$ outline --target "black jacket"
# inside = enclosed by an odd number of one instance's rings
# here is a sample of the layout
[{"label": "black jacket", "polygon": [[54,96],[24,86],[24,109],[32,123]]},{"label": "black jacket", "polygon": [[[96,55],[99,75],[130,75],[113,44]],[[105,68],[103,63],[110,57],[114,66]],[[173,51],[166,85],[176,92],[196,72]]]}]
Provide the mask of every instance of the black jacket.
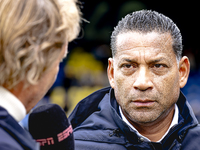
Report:
[{"label": "black jacket", "polygon": [[34,141],[29,133],[23,129],[13,117],[9,115],[7,111],[4,108],[0,107],[0,150],[37,150],[39,149],[39,145]]},{"label": "black jacket", "polygon": [[77,105],[69,117],[70,120],[74,129],[75,144],[76,150],[123,150],[127,149],[136,150],[142,150],[140,149],[150,150],[196,150],[200,149],[200,127],[196,118],[191,108],[186,99],[181,92],[177,103],[179,110],[179,124],[172,128],[163,140],[159,143],[148,142],[140,139],[137,135],[121,118],[119,114],[119,107],[117,103],[115,98],[113,89],[109,88],[105,88],[95,92],[84,99]]}]

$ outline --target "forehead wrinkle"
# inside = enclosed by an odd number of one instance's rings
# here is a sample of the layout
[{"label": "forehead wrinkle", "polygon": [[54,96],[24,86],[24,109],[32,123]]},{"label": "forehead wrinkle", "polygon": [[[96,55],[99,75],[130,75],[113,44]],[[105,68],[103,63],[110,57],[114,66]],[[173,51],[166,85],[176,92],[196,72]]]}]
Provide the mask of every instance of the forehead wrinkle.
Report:
[{"label": "forehead wrinkle", "polygon": [[161,44],[163,48],[167,46],[166,45],[170,44],[172,49],[173,40],[172,42],[172,37],[170,33],[163,33],[163,37],[164,35],[166,39],[167,38],[165,42],[160,42],[164,44]]},{"label": "forehead wrinkle", "polygon": [[[126,32],[128,33],[123,33],[119,35],[118,34],[117,40],[117,44],[116,42],[117,48],[117,53],[120,51],[130,50],[135,48],[144,47],[146,48],[151,47],[157,48],[161,50],[162,49],[166,50],[169,45],[167,44],[170,44],[170,46],[172,49],[173,51],[172,43],[172,39],[171,34],[167,32],[165,33],[153,32],[142,34],[143,33],[133,32]],[[146,40],[148,38],[148,43]],[[151,38],[149,38],[150,35]],[[134,34],[136,35],[133,35]]]},{"label": "forehead wrinkle", "polygon": [[155,45],[155,49],[160,49],[160,50],[164,49],[165,50],[167,46],[168,48],[169,44],[172,49],[172,38],[170,33],[166,32],[167,33],[163,33],[155,32],[158,33],[158,37],[156,38],[152,38],[152,41],[150,41],[151,45],[145,46],[146,41],[144,40],[146,39],[141,40],[141,42],[140,42],[142,46],[146,48],[149,47],[154,47]]}]

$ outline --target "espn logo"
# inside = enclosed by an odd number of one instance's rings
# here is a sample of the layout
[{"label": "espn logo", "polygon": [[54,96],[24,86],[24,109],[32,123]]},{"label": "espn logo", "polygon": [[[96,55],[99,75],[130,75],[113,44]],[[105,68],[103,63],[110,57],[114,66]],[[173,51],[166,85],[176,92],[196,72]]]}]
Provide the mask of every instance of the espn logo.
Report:
[{"label": "espn logo", "polygon": [[[57,135],[57,141],[60,142],[64,140],[70,136],[72,134],[73,130],[71,124],[69,127],[62,132],[58,134]],[[50,138],[40,139],[35,140],[40,143],[40,146],[50,145],[54,145],[55,143],[53,137],[48,137]]]}]

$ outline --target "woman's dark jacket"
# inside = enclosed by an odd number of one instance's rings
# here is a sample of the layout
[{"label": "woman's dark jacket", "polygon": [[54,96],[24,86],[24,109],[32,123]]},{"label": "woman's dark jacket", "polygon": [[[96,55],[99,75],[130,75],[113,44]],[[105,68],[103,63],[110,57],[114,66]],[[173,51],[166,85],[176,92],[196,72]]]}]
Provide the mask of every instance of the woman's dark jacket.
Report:
[{"label": "woman's dark jacket", "polygon": [[39,150],[39,144],[36,143],[33,139],[31,135],[19,125],[17,121],[2,107],[0,107],[0,150]]}]

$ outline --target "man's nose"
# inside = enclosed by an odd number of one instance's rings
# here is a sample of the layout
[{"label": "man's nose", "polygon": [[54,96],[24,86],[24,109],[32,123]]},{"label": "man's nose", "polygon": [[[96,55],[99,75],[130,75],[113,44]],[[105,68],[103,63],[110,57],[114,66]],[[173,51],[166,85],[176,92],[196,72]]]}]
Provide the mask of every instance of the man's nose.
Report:
[{"label": "man's nose", "polygon": [[148,68],[144,67],[140,67],[137,71],[135,78],[136,78],[135,82],[134,82],[133,86],[136,90],[145,91],[149,89],[152,89],[153,88],[153,84],[151,80],[150,73],[148,72]]}]

